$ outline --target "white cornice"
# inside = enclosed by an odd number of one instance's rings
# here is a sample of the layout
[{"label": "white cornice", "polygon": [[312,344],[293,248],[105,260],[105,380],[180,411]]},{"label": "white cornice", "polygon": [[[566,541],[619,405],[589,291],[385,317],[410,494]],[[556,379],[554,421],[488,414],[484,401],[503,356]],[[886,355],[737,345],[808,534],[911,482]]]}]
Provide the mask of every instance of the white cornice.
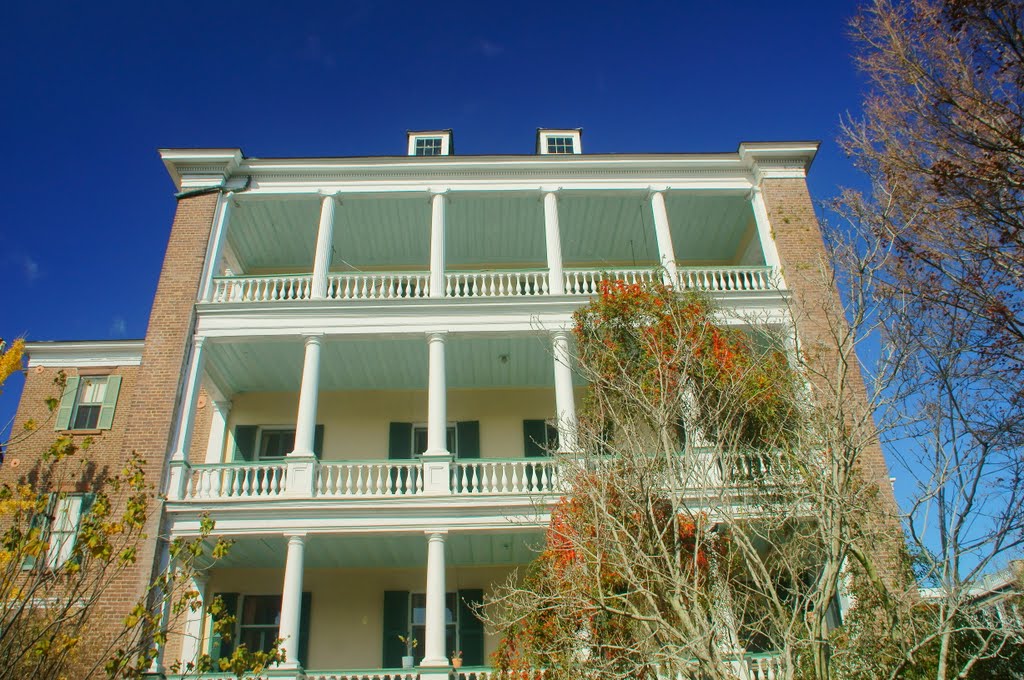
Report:
[{"label": "white cornice", "polygon": [[656,183],[701,188],[741,188],[768,176],[804,176],[818,148],[817,142],[743,142],[736,152],[680,154],[599,154],[496,156],[396,156],[329,158],[245,158],[240,149],[161,149],[160,154],[176,186],[181,190],[208,188],[252,182],[252,188],[258,191],[287,191],[318,190],[338,184],[379,185],[392,189],[442,183],[488,184],[526,181],[542,183]]},{"label": "white cornice", "polygon": [[245,157],[240,148],[229,149],[160,149],[159,154],[175,186],[180,190],[211,188],[222,186],[230,176],[236,172]]},{"label": "white cornice", "polygon": [[820,146],[818,142],[744,142],[739,145],[739,157],[750,170],[757,184],[766,179],[805,178],[808,171]]},{"label": "white cornice", "polygon": [[136,366],[141,364],[144,340],[127,340],[125,341],[78,341],[56,342],[34,342],[26,343],[26,350],[29,368],[38,366],[67,368],[72,367],[111,366]]}]

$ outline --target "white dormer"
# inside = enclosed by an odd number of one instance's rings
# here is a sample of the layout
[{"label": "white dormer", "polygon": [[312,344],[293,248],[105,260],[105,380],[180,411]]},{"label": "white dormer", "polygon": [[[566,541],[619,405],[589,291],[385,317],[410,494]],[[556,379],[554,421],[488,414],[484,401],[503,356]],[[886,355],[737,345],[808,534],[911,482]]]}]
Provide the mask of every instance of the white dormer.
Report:
[{"label": "white dormer", "polygon": [[451,129],[445,130],[413,131],[407,132],[409,156],[445,156],[454,154],[454,149]]},{"label": "white dormer", "polygon": [[537,153],[541,155],[564,155],[581,154],[581,129],[553,129],[537,128]]}]

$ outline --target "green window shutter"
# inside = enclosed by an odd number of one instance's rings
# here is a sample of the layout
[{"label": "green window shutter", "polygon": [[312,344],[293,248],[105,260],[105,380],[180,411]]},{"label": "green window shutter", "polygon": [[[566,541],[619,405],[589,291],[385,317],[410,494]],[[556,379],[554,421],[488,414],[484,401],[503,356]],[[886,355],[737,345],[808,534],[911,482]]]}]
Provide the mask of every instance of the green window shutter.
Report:
[{"label": "green window shutter", "polygon": [[80,380],[80,377],[67,377],[64,389],[57,412],[55,424],[55,430],[65,430],[69,429]]},{"label": "green window shutter", "polygon": [[383,609],[383,636],[382,667],[386,669],[393,668],[400,668],[402,664],[402,657],[405,656],[406,647],[397,637],[410,635],[410,623],[409,619],[410,595],[409,591],[385,591]]},{"label": "green window shutter", "polygon": [[547,425],[546,420],[523,420],[524,446],[524,452],[526,457],[543,457],[549,455],[546,449]]},{"label": "green window shutter", "polygon": [[678,451],[682,452],[685,448],[687,440],[687,435],[685,425],[682,419],[675,420],[674,427],[675,433],[677,440]]},{"label": "green window shutter", "polygon": [[[79,513],[77,524],[75,528],[74,547],[77,547],[79,536],[83,521],[91,511],[91,508],[95,500],[95,493],[87,493],[83,494],[81,507]],[[80,563],[81,561],[81,554],[73,555],[72,559]]]},{"label": "green window shutter", "polygon": [[480,425],[479,421],[464,421],[456,423],[456,445],[457,451],[453,452],[460,458],[475,459],[480,458]]},{"label": "green window shutter", "polygon": [[395,422],[391,422],[389,428],[389,459],[412,459],[412,448],[413,428],[411,423]]},{"label": "green window shutter", "polygon": [[479,589],[460,589],[458,593],[458,642],[463,652],[463,662],[465,666],[482,666],[484,662],[484,629],[483,624],[473,610],[472,605],[479,605],[483,600],[483,591]]},{"label": "green window shutter", "polygon": [[232,628],[231,638],[222,637],[220,633],[212,632],[210,638],[209,654],[216,663],[217,659],[230,657],[233,653],[235,648],[235,631],[237,631],[237,618],[239,601],[240,597],[239,593],[216,593],[213,598],[220,597],[224,606],[224,616],[231,616],[236,617],[236,621]]},{"label": "green window shutter", "polygon": [[107,379],[103,402],[98,416],[97,429],[103,429],[111,429],[122,377],[111,375]]},{"label": "green window shutter", "polygon": [[[30,520],[29,531],[37,530],[39,539],[45,541],[50,529],[53,515],[55,511],[57,500],[57,494],[51,493],[49,496],[46,507],[42,513],[35,513]],[[22,563],[22,570],[31,570],[37,564],[37,557],[33,556],[26,556]],[[45,560],[45,552],[39,556]]]},{"label": "green window shutter", "polygon": [[311,592],[303,592],[301,602],[300,622],[299,627],[299,641],[298,658],[299,664],[305,668],[308,666],[308,659],[311,607]]},{"label": "green window shutter", "polygon": [[242,460],[247,461],[251,461],[255,459],[256,438],[258,426],[252,425],[239,425],[235,427],[234,434],[235,447],[233,459],[236,461]]},{"label": "green window shutter", "polygon": [[324,425],[318,423],[315,427],[314,441],[313,446],[314,455],[318,459],[322,458],[324,439]]}]

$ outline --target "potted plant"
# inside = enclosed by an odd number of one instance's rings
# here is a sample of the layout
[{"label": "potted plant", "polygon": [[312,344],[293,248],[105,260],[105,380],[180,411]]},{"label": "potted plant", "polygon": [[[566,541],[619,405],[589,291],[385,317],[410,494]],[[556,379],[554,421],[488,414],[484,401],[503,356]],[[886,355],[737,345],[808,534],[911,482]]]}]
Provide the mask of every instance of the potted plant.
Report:
[{"label": "potted plant", "polygon": [[452,653],[451,660],[451,664],[454,669],[460,669],[463,663],[462,656],[462,650],[457,650]]},{"label": "potted plant", "polygon": [[398,638],[402,643],[406,645],[406,655],[402,657],[402,667],[405,669],[410,669],[414,667],[415,663],[415,658],[413,652],[419,641],[410,634],[406,636],[399,635]]}]

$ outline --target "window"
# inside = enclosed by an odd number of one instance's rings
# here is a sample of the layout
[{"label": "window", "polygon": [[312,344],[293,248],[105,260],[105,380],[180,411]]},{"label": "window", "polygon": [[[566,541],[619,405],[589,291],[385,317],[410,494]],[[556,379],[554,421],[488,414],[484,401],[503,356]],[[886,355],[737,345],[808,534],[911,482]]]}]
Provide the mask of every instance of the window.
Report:
[{"label": "window", "polygon": [[552,450],[558,450],[558,430],[556,425],[549,421],[543,420],[523,420],[524,444],[524,456],[529,457],[540,457],[549,455]]},{"label": "window", "polygon": [[257,458],[260,460],[283,458],[289,453],[294,450],[295,436],[295,429],[275,429],[263,428],[260,432],[260,439],[257,454]]},{"label": "window", "polygon": [[451,130],[426,130],[428,131],[407,132],[407,155],[412,156],[446,156],[454,154],[454,148]]},{"label": "window", "polygon": [[[245,644],[249,651],[268,651],[279,635],[281,604],[282,595],[254,595],[234,593],[216,593],[213,597],[220,597],[224,605],[225,615],[235,616],[234,632],[229,639],[224,639],[218,634],[211,635],[209,641],[209,653],[214,660],[229,657],[238,644]],[[311,614],[311,592],[302,592],[300,613],[298,661],[303,665],[307,664]]]},{"label": "window", "polygon": [[113,375],[103,376],[68,376],[59,406],[55,423],[55,430],[102,430],[111,428],[122,377]]},{"label": "window", "polygon": [[537,138],[537,153],[541,155],[575,155],[581,153],[581,129],[538,129]]},{"label": "window", "polygon": [[423,137],[415,139],[415,151],[414,155],[419,156],[436,156],[441,155],[442,141],[440,137]]},{"label": "window", "polygon": [[[401,658],[406,655],[407,648],[397,637],[411,635],[419,642],[412,652],[417,664],[422,661],[425,651],[425,631],[426,599],[424,593],[411,593],[407,591],[385,591],[383,602],[383,635],[382,664],[384,668],[397,668],[401,666]],[[450,656],[454,650],[463,651],[463,661],[466,666],[479,666],[484,664],[484,633],[483,624],[474,612],[473,607],[483,601],[483,591],[479,589],[462,589],[456,592],[447,592],[445,599],[445,636],[446,656]]]},{"label": "window", "polygon": [[[411,459],[419,456],[427,450],[427,426],[423,424],[392,422],[389,426],[389,443],[388,458],[393,459]],[[460,421],[447,426],[446,447],[450,453],[460,458],[480,458],[480,428],[479,421]]]},{"label": "window", "polygon": [[[94,494],[51,494],[49,502],[45,511],[34,516],[31,523],[31,528],[38,531],[40,539],[48,544],[44,563],[47,569],[54,570],[59,569],[72,557],[83,517],[88,514],[94,498]],[[29,557],[23,564],[23,569],[31,569],[38,563],[35,558]]]},{"label": "window", "polygon": [[574,141],[572,137],[556,137],[552,136],[547,138],[547,154],[570,154],[574,153]]}]

